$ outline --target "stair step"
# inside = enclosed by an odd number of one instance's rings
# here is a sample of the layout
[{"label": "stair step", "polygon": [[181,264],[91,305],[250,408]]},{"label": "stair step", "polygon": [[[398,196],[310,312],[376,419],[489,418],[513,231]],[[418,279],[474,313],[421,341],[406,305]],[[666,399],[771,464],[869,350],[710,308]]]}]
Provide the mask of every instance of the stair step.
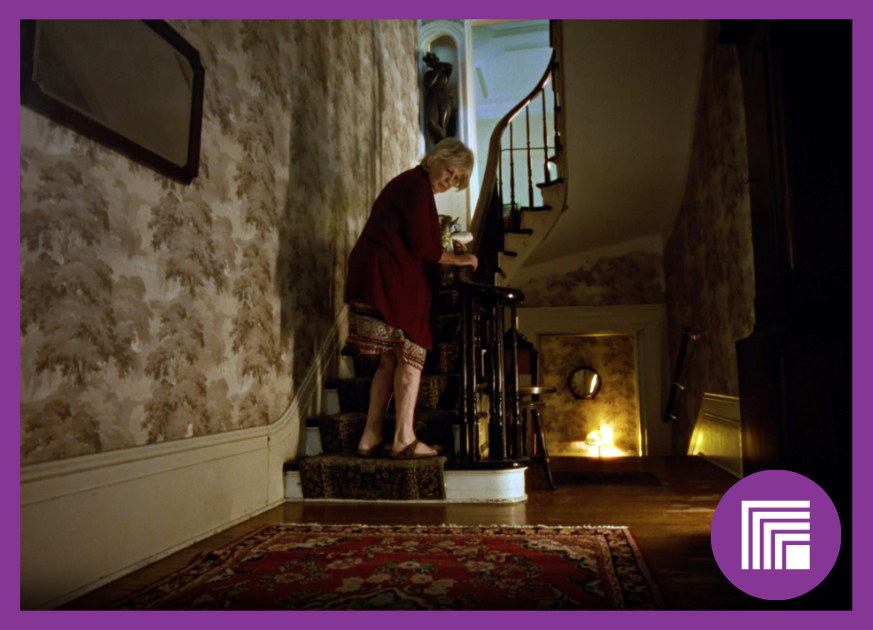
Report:
[{"label": "stair step", "polygon": [[532,229],[506,229],[503,234],[530,235],[534,233]]},{"label": "stair step", "polygon": [[438,313],[441,315],[445,315],[457,313],[460,309],[459,292],[455,289],[444,289],[440,291],[438,298]]},{"label": "stair step", "polygon": [[524,207],[519,210],[522,212],[542,212],[551,210],[551,206],[545,205],[547,206]]},{"label": "stair step", "polygon": [[[306,420],[306,427],[318,426],[323,452],[327,454],[355,454],[366,424],[366,412],[347,412],[329,416],[317,416]],[[416,413],[413,426],[417,438],[427,444],[442,446],[446,454],[454,451],[454,436],[453,425],[460,424],[461,418],[460,413],[450,410],[421,410]],[[386,414],[383,424],[383,435],[388,443],[392,442],[396,419],[394,414]]]},{"label": "stair step", "polygon": [[303,499],[392,500],[396,501],[441,500],[446,499],[443,467],[446,457],[400,460],[373,458],[362,458],[352,455],[321,455],[303,459],[298,463]]},{"label": "stair step", "polygon": [[[461,368],[460,357],[460,346],[456,341],[441,343],[437,343],[433,351],[428,351],[425,361],[424,374],[451,374],[459,372]],[[355,377],[372,378],[379,366],[380,359],[378,355],[366,355],[356,352],[352,353]]]},{"label": "stair step", "polygon": [[449,343],[456,342],[460,335],[461,325],[461,318],[460,314],[444,314],[438,316],[438,325],[439,329],[436,335],[436,343]]},{"label": "stair step", "polygon": [[[563,184],[563,178],[559,178],[546,183],[539,183],[535,185],[542,190],[542,189],[561,184]],[[550,162],[553,158],[549,158]]]},{"label": "stair step", "polygon": [[[460,396],[460,378],[458,374],[440,375],[422,375],[421,384],[417,404],[417,409],[428,410],[444,409],[452,410],[457,408]],[[351,379],[342,379],[338,381],[338,388],[341,412],[364,412],[368,409],[370,390],[372,379],[367,377],[358,377]]]},{"label": "stair step", "polygon": [[506,250],[501,252],[499,252],[506,256],[513,257],[517,257],[519,253],[512,251]]},{"label": "stair step", "polygon": [[[423,499],[413,500],[440,503],[481,503],[502,504],[524,502],[527,498],[525,491],[525,472],[527,467],[524,461],[512,462],[506,465],[498,464],[494,465],[475,462],[462,463],[449,460],[444,463],[443,472],[445,499]],[[304,498],[300,469],[303,459],[285,463],[284,471],[285,491],[286,499],[293,501],[303,500],[312,502],[341,501],[355,502],[366,501],[392,501],[391,499],[365,498]],[[385,495],[384,491],[376,490],[371,496]],[[366,464],[369,460],[360,460],[364,463],[364,469],[369,470]],[[422,462],[432,460],[406,460]]]}]

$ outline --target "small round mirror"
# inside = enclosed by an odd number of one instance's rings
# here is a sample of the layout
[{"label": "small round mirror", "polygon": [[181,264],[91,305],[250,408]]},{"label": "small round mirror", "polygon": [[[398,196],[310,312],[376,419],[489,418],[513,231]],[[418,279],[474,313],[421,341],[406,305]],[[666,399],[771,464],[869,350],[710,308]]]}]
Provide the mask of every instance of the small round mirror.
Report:
[{"label": "small round mirror", "polygon": [[573,371],[569,377],[568,386],[575,398],[580,399],[591,399],[595,398],[601,387],[601,380],[598,373],[592,368],[588,367],[580,367]]}]

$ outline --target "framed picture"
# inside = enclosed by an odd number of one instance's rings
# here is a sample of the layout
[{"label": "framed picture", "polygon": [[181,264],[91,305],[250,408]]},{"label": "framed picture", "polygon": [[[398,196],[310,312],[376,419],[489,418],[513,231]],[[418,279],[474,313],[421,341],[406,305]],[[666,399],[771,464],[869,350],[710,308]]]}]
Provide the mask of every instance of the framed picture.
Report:
[{"label": "framed picture", "polygon": [[198,175],[204,82],[204,71],[198,52],[163,20],[21,20],[21,104],[179,182],[188,184]]}]

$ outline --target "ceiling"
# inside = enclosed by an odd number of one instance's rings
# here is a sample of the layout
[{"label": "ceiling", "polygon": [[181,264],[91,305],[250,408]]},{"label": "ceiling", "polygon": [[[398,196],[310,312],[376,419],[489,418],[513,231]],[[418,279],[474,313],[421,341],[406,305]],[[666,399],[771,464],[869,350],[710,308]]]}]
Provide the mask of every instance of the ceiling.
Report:
[{"label": "ceiling", "polygon": [[[532,90],[545,71],[552,51],[549,45],[549,20],[544,20],[530,21],[472,21],[474,81],[476,116],[479,120],[500,119]],[[476,22],[487,22],[483,26]]]},{"label": "ceiling", "polygon": [[[553,231],[531,255],[525,267],[657,233],[665,236],[682,200],[689,163],[706,25],[705,21],[603,21],[569,20],[564,22],[564,43],[566,135],[565,142],[569,164],[568,183],[568,208]],[[474,66],[487,62],[494,41],[515,39],[530,48],[508,52],[537,51],[536,28],[511,38],[500,34],[511,26],[498,24],[489,26],[491,37],[474,40]],[[481,87],[477,86],[477,111],[490,112],[491,103],[484,107],[483,101],[511,99],[494,79],[499,71],[513,75],[522,70],[517,59],[503,59],[503,69],[483,72],[489,99],[479,100]],[[525,78],[514,101],[499,104],[504,113],[532,89]],[[543,71],[544,62],[535,73],[534,84]]]}]

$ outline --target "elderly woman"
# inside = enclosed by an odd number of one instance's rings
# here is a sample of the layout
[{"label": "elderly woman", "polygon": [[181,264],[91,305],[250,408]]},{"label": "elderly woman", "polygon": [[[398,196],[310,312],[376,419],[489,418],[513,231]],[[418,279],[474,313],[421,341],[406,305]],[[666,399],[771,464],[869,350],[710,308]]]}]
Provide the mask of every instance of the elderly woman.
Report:
[{"label": "elderly woman", "polygon": [[[468,184],[473,165],[473,154],[463,143],[451,137],[438,143],[417,167],[402,173],[389,182],[378,196],[363,231],[350,255],[346,287],[346,299],[350,307],[350,344],[356,346],[361,353],[380,356],[380,365],[373,378],[365,430],[358,446],[358,454],[363,457],[379,456],[385,448],[391,457],[402,459],[434,457],[438,450],[419,441],[414,435],[413,418],[426,351],[434,349],[430,317],[432,300],[439,287],[439,264],[478,266],[478,259],[470,254],[457,255],[443,251],[435,195],[453,188],[464,189]],[[395,398],[396,423],[392,443],[386,447],[382,431],[383,417],[393,394]]]}]

